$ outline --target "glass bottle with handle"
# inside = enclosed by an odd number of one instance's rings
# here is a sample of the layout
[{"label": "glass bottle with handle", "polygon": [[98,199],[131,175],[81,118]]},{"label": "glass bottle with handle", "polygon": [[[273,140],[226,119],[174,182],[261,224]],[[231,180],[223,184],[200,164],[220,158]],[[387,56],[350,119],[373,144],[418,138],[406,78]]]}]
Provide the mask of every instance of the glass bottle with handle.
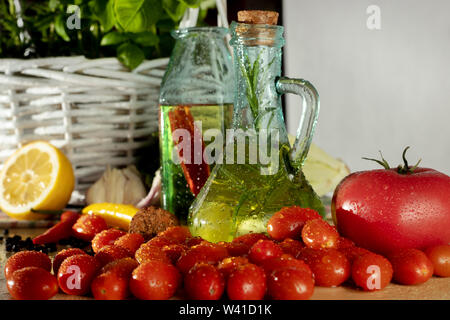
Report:
[{"label": "glass bottle with handle", "polygon": [[181,222],[186,222],[189,207],[207,179],[214,164],[205,162],[203,158],[203,152],[210,142],[203,139],[204,132],[213,129],[223,132],[231,126],[232,114],[233,86],[233,76],[231,56],[226,45],[226,37],[229,29],[216,27],[192,27],[175,30],[172,34],[176,41],[166,72],[162,81],[160,92],[160,116],[159,120],[162,187],[162,207],[167,210],[177,215]]},{"label": "glass bottle with handle", "polygon": [[[250,232],[265,232],[268,219],[282,207],[295,205],[314,209],[324,216],[325,210],[319,198],[306,180],[302,172],[302,164],[307,154],[312,138],[319,111],[319,101],[317,90],[306,80],[281,77],[281,49],[284,44],[283,27],[275,25],[232,22],[231,27],[232,36],[231,43],[234,51],[235,88],[233,122],[233,128],[226,131],[226,142],[222,152],[222,161],[214,167],[209,178],[191,206],[188,221],[192,234],[214,242],[231,240],[235,237]],[[303,109],[295,143],[290,145],[284,121],[281,104],[281,94],[292,93],[301,96],[303,103]]]}]

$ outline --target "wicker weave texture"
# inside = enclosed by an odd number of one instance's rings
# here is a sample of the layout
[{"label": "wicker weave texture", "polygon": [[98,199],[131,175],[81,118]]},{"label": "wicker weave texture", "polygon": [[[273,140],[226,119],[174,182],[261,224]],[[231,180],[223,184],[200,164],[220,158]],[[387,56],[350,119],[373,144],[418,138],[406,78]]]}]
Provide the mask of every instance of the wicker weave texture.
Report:
[{"label": "wicker weave texture", "polygon": [[137,68],[131,72],[124,68],[116,58],[104,58],[90,60],[80,56],[28,60],[14,59],[0,59],[0,166],[16,149],[33,140],[45,140],[62,149],[72,162],[77,180],[76,190],[71,201],[80,201],[86,189],[98,178],[108,165],[115,167],[133,163],[135,159],[135,151],[148,143],[149,137],[158,129],[158,100],[160,83],[168,62],[167,58],[145,61]]}]

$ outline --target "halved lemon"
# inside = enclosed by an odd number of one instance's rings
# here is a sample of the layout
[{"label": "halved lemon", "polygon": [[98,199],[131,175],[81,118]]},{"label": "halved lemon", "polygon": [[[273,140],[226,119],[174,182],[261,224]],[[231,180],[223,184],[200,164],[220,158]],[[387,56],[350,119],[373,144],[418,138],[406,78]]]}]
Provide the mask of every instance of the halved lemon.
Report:
[{"label": "halved lemon", "polygon": [[7,159],[0,173],[0,208],[11,217],[22,220],[28,220],[43,219],[45,215],[33,213],[31,209],[40,210],[62,210],[67,204],[74,188],[75,180],[74,173],[70,161],[60,150],[48,143],[43,141],[36,141],[23,146]]}]

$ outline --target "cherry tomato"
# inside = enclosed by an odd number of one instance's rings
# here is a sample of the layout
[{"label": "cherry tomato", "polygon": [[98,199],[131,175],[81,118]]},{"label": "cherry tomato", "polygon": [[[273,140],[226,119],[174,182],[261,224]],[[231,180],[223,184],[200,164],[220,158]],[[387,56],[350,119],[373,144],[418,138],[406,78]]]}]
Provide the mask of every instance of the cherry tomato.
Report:
[{"label": "cherry tomato", "polygon": [[220,244],[226,248],[230,256],[238,257],[239,256],[244,256],[248,255],[249,248],[247,244],[238,242],[225,242]]},{"label": "cherry tomato", "polygon": [[306,272],[297,269],[287,268],[281,268],[273,271],[269,276],[267,281],[268,293],[269,296],[276,300],[306,300],[310,298],[314,291],[314,281],[311,275]]},{"label": "cherry tomato", "polygon": [[346,247],[338,250],[343,253],[351,263],[357,258],[368,253],[372,253],[372,252],[366,249],[359,247],[354,246],[352,247]]},{"label": "cherry tomato", "polygon": [[315,249],[328,248],[336,248],[338,243],[339,235],[335,228],[330,225],[322,219],[314,219],[306,222],[302,230],[302,238],[304,243],[307,247]]},{"label": "cherry tomato", "polygon": [[133,270],[139,266],[138,262],[132,258],[128,257],[127,258],[123,258],[109,263],[102,268],[100,272],[101,273],[112,272],[116,273],[120,276],[130,276]]},{"label": "cherry tomato", "polygon": [[283,250],[274,242],[270,240],[260,240],[254,244],[249,251],[249,255],[250,261],[258,265],[260,265],[264,260],[272,258],[281,256],[283,254]]},{"label": "cherry tomato", "polygon": [[188,247],[192,247],[201,243],[204,240],[200,237],[191,237],[186,239],[184,244]]},{"label": "cherry tomato", "polygon": [[130,281],[130,289],[134,296],[142,300],[161,300],[168,299],[174,295],[181,282],[181,276],[178,270],[172,265],[169,263],[153,260],[151,261],[145,262],[138,267],[133,271],[131,280]]},{"label": "cherry tomato", "polygon": [[337,242],[336,248],[339,250],[350,248],[356,247],[355,246],[354,242],[347,238],[343,237],[339,237],[338,241]]},{"label": "cherry tomato", "polygon": [[139,248],[145,241],[144,237],[140,234],[136,233],[128,233],[115,240],[114,245],[126,248],[127,249],[134,255],[135,253]]},{"label": "cherry tomato", "polygon": [[100,267],[100,265],[96,258],[93,257],[86,254],[81,254],[68,257],[62,263],[59,269],[57,277],[59,286],[63,292],[72,295],[83,295],[89,292],[91,283]]},{"label": "cherry tomato", "polygon": [[231,243],[237,243],[245,245],[250,249],[257,241],[262,240],[270,240],[270,238],[266,235],[262,233],[250,233],[248,234],[242,235],[233,239]]},{"label": "cherry tomato", "polygon": [[391,263],[383,256],[373,253],[366,253],[366,254],[356,257],[352,265],[352,278],[356,285],[367,291],[371,291],[380,290],[387,286],[391,281],[393,273],[393,269]]},{"label": "cherry tomato", "polygon": [[234,300],[259,300],[263,299],[266,292],[266,276],[263,269],[253,264],[246,264],[239,267],[231,273],[228,279],[227,286],[227,292],[229,299]]},{"label": "cherry tomato", "polygon": [[221,273],[212,265],[204,263],[199,263],[189,270],[188,274],[184,277],[184,287],[189,298],[195,300],[216,300],[220,299],[224,291],[225,286],[225,282],[223,277]]},{"label": "cherry tomato", "polygon": [[229,275],[236,269],[241,266],[249,263],[248,259],[244,257],[227,257],[220,262],[217,267],[220,272],[221,272],[225,279],[228,279]]},{"label": "cherry tomato", "polygon": [[124,231],[113,228],[112,228],[101,231],[97,234],[96,234],[92,240],[92,248],[95,253],[96,253],[102,248],[107,245],[113,245],[116,240],[117,239],[122,236],[126,234]]},{"label": "cherry tomato", "polygon": [[182,254],[187,250],[188,250],[188,247],[182,244],[171,244],[173,245],[168,245],[163,247],[162,250],[174,265],[176,263]]},{"label": "cherry tomato", "polygon": [[129,284],[132,271],[138,267],[138,263],[132,258],[125,258],[123,259],[117,260],[110,263],[103,267],[100,274],[92,281],[91,290],[93,295],[96,300],[121,300],[125,299],[130,295]]},{"label": "cherry tomato", "polygon": [[301,239],[301,232],[304,225],[308,220],[321,218],[317,211],[307,208],[303,208],[296,206],[286,207],[277,212],[270,218],[268,222],[267,229],[269,234],[273,239],[281,241],[287,238],[297,239]]},{"label": "cherry tomato", "polygon": [[71,256],[76,255],[83,254],[87,254],[86,252],[81,249],[77,248],[67,248],[69,249],[64,249],[57,253],[53,260],[53,271],[55,275],[57,274],[60,266],[65,259]]},{"label": "cherry tomato", "polygon": [[82,215],[76,222],[72,227],[73,235],[78,238],[86,241],[90,241],[94,238],[96,234],[108,228],[106,221],[102,217],[94,215]]},{"label": "cherry tomato", "polygon": [[167,245],[176,244],[178,243],[173,239],[163,236],[157,236],[144,243],[146,244],[154,246],[161,248]]},{"label": "cherry tomato", "polygon": [[91,284],[91,291],[94,299],[99,300],[123,300],[127,298],[130,294],[129,285],[129,279],[127,278],[121,277],[117,274],[112,272],[107,272],[101,274],[94,278]]},{"label": "cherry tomato", "polygon": [[350,277],[351,267],[350,263],[344,254],[334,249],[315,249],[305,248],[300,255],[300,257],[310,268],[314,275],[315,282],[317,286],[331,287],[338,286],[344,282]]},{"label": "cherry tomato", "polygon": [[105,246],[99,251],[95,254],[95,258],[97,259],[101,266],[104,266],[109,263],[113,261],[128,257],[132,257],[132,253],[129,250],[119,246],[113,245],[109,245]]},{"label": "cherry tomato", "polygon": [[153,260],[156,260],[168,263],[172,263],[171,262],[168,256],[163,252],[162,248],[156,246],[150,245],[148,242],[144,244],[136,251],[135,256],[136,260],[140,263],[142,263]]},{"label": "cherry tomato", "polygon": [[158,236],[168,238],[172,240],[176,243],[179,244],[184,243],[187,239],[192,237],[192,235],[190,232],[188,227],[184,226],[173,226],[168,228],[164,231],[158,234]]},{"label": "cherry tomato", "polygon": [[7,288],[13,298],[17,300],[47,300],[54,296],[58,291],[58,284],[56,278],[48,271],[42,268],[36,267],[26,267],[19,270],[15,271],[7,282]]},{"label": "cherry tomato", "polygon": [[288,238],[287,238],[282,241],[282,242],[278,244],[285,254],[289,254],[296,258],[299,256],[301,251],[304,247],[303,243],[299,241]]},{"label": "cherry tomato", "polygon": [[434,275],[444,277],[450,277],[450,245],[441,245],[437,246],[428,248],[425,252],[433,264],[434,268]]},{"label": "cherry tomato", "polygon": [[265,272],[268,277],[272,272],[276,270],[289,268],[290,269],[296,269],[308,274],[311,277],[313,277],[313,273],[307,264],[303,260],[299,260],[287,254],[284,254],[280,257],[275,257],[264,261],[261,266]]},{"label": "cherry tomato", "polygon": [[8,280],[13,274],[16,271],[26,267],[38,267],[43,269],[47,271],[51,271],[51,261],[49,257],[45,254],[41,252],[31,251],[20,251],[11,256],[7,261],[4,269],[5,279]]},{"label": "cherry tomato", "polygon": [[417,249],[403,249],[392,253],[388,256],[394,270],[393,279],[398,283],[406,285],[413,285],[423,283],[430,279],[433,274],[433,265],[424,252]]},{"label": "cherry tomato", "polygon": [[177,262],[176,266],[180,270],[182,274],[186,274],[197,262],[203,262],[211,264],[216,264],[225,258],[228,257],[228,253],[226,249],[220,246],[216,245],[208,245],[201,244],[194,246],[184,253],[181,256]]}]

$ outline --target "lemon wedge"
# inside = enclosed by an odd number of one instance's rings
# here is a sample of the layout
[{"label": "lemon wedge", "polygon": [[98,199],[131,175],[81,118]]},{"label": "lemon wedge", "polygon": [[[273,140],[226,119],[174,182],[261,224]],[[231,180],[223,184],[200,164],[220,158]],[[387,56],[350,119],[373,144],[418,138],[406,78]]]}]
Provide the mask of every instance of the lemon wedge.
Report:
[{"label": "lemon wedge", "polygon": [[43,219],[45,215],[34,213],[30,210],[62,210],[67,204],[74,188],[75,180],[74,173],[70,161],[60,150],[48,143],[43,141],[36,141],[23,146],[7,159],[0,173],[0,208],[6,213],[13,218],[23,220],[28,220]]}]

